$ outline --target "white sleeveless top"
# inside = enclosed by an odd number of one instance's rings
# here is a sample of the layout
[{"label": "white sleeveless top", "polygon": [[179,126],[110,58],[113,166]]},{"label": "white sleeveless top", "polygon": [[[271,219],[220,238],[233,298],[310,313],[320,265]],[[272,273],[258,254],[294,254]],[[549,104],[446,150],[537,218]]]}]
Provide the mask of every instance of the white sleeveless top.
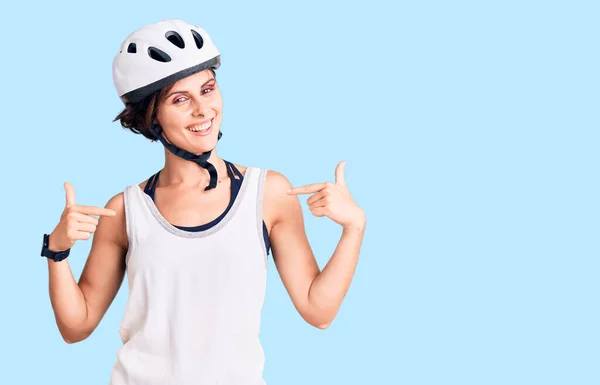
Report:
[{"label": "white sleeveless top", "polygon": [[120,330],[123,345],[117,350],[117,361],[112,370],[110,385],[264,385],[263,375],[264,355],[259,336],[261,315],[266,286],[267,253],[263,238],[262,219],[263,191],[267,170],[248,166],[238,194],[230,210],[219,223],[205,231],[191,232],[181,230],[168,223],[158,210],[153,201],[137,184],[127,187],[124,192],[125,210],[129,248],[126,257],[129,288],[129,296]]}]

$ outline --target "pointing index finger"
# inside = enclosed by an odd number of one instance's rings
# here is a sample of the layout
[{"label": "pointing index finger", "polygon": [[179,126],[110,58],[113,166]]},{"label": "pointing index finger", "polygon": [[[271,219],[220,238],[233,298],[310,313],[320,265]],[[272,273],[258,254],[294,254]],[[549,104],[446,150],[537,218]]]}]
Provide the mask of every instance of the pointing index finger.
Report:
[{"label": "pointing index finger", "polygon": [[75,208],[77,212],[88,215],[101,216],[115,216],[116,212],[110,209],[92,206],[87,206],[77,205]]},{"label": "pointing index finger", "polygon": [[293,188],[289,190],[288,189],[288,194],[296,195],[299,194],[305,194],[318,192],[326,187],[326,183],[313,183],[315,184],[310,184]]}]

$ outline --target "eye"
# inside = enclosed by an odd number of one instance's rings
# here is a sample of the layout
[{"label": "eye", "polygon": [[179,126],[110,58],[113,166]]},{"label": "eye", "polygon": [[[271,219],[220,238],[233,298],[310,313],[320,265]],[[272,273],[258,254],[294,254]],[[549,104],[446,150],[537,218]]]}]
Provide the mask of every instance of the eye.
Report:
[{"label": "eye", "polygon": [[215,89],[212,87],[208,87],[202,90],[202,94],[207,94],[213,91]]},{"label": "eye", "polygon": [[186,100],[186,98],[182,96],[177,98],[172,102],[175,104],[181,103],[182,102]]}]

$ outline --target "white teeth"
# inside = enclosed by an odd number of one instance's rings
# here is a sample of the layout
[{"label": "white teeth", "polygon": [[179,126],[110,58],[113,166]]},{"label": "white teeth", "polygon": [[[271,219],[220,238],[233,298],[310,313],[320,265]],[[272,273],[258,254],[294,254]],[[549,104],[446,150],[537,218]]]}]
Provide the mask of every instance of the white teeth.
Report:
[{"label": "white teeth", "polygon": [[212,123],[212,121],[210,121],[208,122],[198,126],[188,127],[188,130],[195,132],[205,132],[211,127]]}]

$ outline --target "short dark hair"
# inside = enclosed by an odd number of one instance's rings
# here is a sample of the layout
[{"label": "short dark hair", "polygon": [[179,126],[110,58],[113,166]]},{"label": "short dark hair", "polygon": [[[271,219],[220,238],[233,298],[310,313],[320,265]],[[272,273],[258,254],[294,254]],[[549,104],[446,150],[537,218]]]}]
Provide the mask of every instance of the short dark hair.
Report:
[{"label": "short dark hair", "polygon": [[[149,95],[141,101],[134,103],[127,102],[124,109],[116,116],[113,122],[119,120],[122,127],[131,131],[136,134],[140,134],[154,142],[159,139],[149,130],[155,122],[158,109],[160,103],[164,97],[173,87],[174,82]],[[216,78],[215,70],[210,69],[214,77]]]}]

